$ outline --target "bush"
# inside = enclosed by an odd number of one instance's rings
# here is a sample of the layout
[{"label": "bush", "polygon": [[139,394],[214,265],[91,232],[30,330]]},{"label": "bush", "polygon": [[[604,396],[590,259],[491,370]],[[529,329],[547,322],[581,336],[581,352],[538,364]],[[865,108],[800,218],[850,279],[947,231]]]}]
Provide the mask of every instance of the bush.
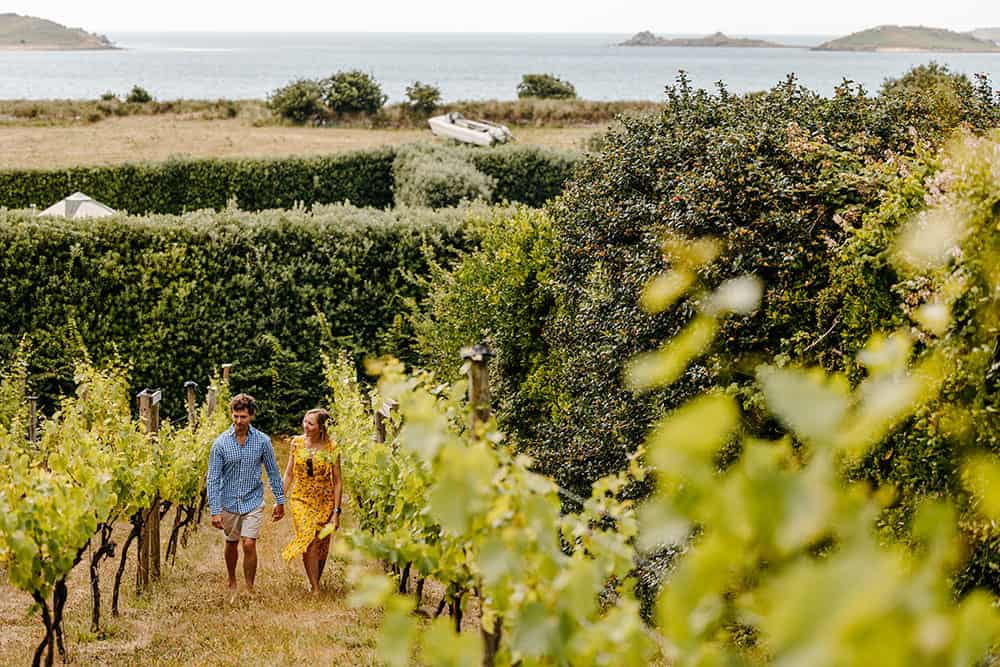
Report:
[{"label": "bush", "polygon": [[572,176],[581,156],[577,152],[507,144],[494,147],[488,150],[468,149],[469,160],[480,171],[496,180],[494,199],[498,201],[507,201],[523,203],[535,207],[540,207],[560,194]]},{"label": "bush", "polygon": [[416,81],[406,88],[407,105],[414,113],[428,115],[434,111],[441,99],[441,94],[440,89],[435,86],[428,84],[424,84],[419,81]]},{"label": "bush", "polygon": [[568,99],[576,98],[576,92],[573,85],[550,74],[525,74],[517,87],[518,98]]},{"label": "bush", "polygon": [[79,351],[67,349],[67,332],[75,328],[96,364],[119,353],[133,362],[132,387],[162,387],[166,406],[183,406],[182,383],[188,380],[203,382],[221,362],[234,362],[234,387],[255,394],[263,403],[261,422],[264,428],[293,428],[306,408],[317,406],[324,393],[319,350],[331,339],[359,353],[379,354],[378,341],[406,301],[421,298],[425,288],[413,278],[428,274],[430,262],[448,266],[475,242],[464,221],[470,214],[484,218],[489,212],[462,209],[381,211],[336,205],[304,210],[247,213],[231,209],[216,213],[202,211],[181,216],[123,217],[78,221],[35,217],[25,212],[0,212],[0,293],[9,295],[0,311],[0,358],[9,358],[26,335],[32,352],[31,389],[44,397],[55,397],[72,387],[72,363]]},{"label": "bush", "polygon": [[126,97],[126,103],[133,103],[144,104],[152,101],[152,97],[149,92],[139,85],[134,85],[133,87]]},{"label": "bush", "polygon": [[554,235],[551,221],[543,211],[521,208],[513,212],[495,211],[490,219],[471,222],[477,228],[482,227],[482,239],[478,248],[461,259],[451,271],[435,266],[430,275],[430,290],[414,325],[418,349],[428,366],[444,383],[457,379],[460,363],[459,352],[462,347],[481,342],[487,343],[496,356],[490,364],[491,390],[498,420],[505,431],[525,444],[543,440],[544,434],[529,430],[552,419],[554,410],[566,402],[549,375],[555,364],[549,362],[544,337],[552,312],[555,296],[548,286],[555,253]]},{"label": "bush", "polygon": [[119,101],[117,96],[114,92],[110,91],[106,91],[100,96],[100,100],[106,102],[115,101]]},{"label": "bush", "polygon": [[322,116],[324,112],[324,107],[322,101],[323,91],[318,82],[314,80],[298,79],[274,91],[268,96],[267,104],[272,113],[281,118],[297,123],[304,123]]},{"label": "bush", "polygon": [[[711,385],[721,384],[743,394],[744,408],[753,427],[776,436],[781,432],[756,410],[761,401],[747,384],[757,363],[776,358],[840,369],[858,347],[839,345],[840,307],[833,312],[820,296],[833,279],[830,273],[837,249],[851,237],[865,214],[879,205],[881,191],[901,166],[901,156],[924,151],[946,134],[950,118],[926,118],[924,109],[898,104],[898,99],[872,98],[853,85],[840,86],[832,98],[823,98],[789,81],[761,94],[733,96],[722,87],[716,94],[693,90],[683,77],[671,88],[660,116],[626,119],[620,129],[608,133],[603,153],[585,158],[564,194],[551,207],[559,250],[552,277],[559,299],[547,339],[552,357],[560,360],[559,388],[574,399],[565,418],[550,427],[552,445],[541,463],[563,483],[584,491],[595,478],[622,466],[656,417]],[[635,398],[622,382],[624,361],[679,332],[695,307],[690,303],[665,315],[651,316],[634,302],[647,281],[666,267],[662,243],[665,235],[718,238],[720,258],[701,272],[710,288],[733,276],[752,273],[767,285],[759,312],[722,323],[716,342],[673,386],[656,394],[652,402]],[[866,337],[882,325],[877,317],[865,320]],[[992,106],[984,117],[995,117],[1000,106]]]},{"label": "bush", "polygon": [[[821,309],[838,318],[837,343],[845,349],[856,348],[862,335],[876,329],[910,329],[917,333],[919,348],[936,347],[945,354],[947,374],[938,399],[920,411],[899,430],[850,467],[850,478],[896,488],[896,500],[884,513],[881,524],[894,537],[905,536],[917,507],[928,497],[955,499],[962,513],[959,523],[968,547],[968,560],[952,579],[959,594],[984,586],[1000,594],[1000,535],[977,514],[980,508],[968,498],[969,479],[961,464],[962,457],[985,446],[995,453],[995,443],[1000,442],[1000,422],[995,418],[1000,396],[1000,355],[997,336],[996,261],[997,236],[996,219],[1000,197],[1000,133],[994,132],[992,142],[965,135],[942,155],[926,155],[908,162],[886,190],[880,206],[863,219],[856,232],[839,250],[831,282],[820,298]],[[933,233],[951,222],[962,226],[950,244],[947,265],[935,271],[916,272],[900,262],[893,245],[900,232],[922,227]],[[952,318],[946,330],[937,330],[919,309],[930,300]],[[854,378],[865,376],[861,365],[848,363],[842,368]]]},{"label": "bush", "polygon": [[371,115],[377,113],[385,103],[387,99],[380,86],[373,76],[359,70],[340,71],[319,82],[323,92],[323,101],[331,111],[338,114],[359,112]]},{"label": "bush", "polygon": [[491,200],[496,183],[495,179],[480,172],[467,160],[466,151],[415,144],[400,148],[393,164],[393,176],[395,184],[395,201],[397,206],[419,206],[437,208],[454,206],[463,201]]}]

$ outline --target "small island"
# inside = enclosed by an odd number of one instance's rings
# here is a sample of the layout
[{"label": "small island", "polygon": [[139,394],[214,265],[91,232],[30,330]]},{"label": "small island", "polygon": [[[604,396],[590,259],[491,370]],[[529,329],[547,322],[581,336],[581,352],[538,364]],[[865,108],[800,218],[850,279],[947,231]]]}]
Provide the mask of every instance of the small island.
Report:
[{"label": "small island", "polygon": [[756,39],[730,37],[720,32],[700,38],[676,38],[670,39],[659,37],[648,31],[641,31],[626,41],[619,44],[619,46],[694,47],[732,47],[755,48],[792,48],[787,45]]},{"label": "small island", "polygon": [[90,33],[78,28],[69,28],[49,20],[10,13],[0,13],[0,50],[104,50],[117,48],[106,36]]},{"label": "small island", "polygon": [[967,33],[978,39],[984,40],[1000,44],[1000,27],[995,27],[991,28],[980,28]]},{"label": "small island", "polygon": [[961,33],[945,29],[914,26],[884,25],[862,31],[821,44],[813,49],[817,51],[892,52],[966,52],[970,53],[993,52],[1000,52],[1000,45],[994,42],[981,39],[967,33]]}]

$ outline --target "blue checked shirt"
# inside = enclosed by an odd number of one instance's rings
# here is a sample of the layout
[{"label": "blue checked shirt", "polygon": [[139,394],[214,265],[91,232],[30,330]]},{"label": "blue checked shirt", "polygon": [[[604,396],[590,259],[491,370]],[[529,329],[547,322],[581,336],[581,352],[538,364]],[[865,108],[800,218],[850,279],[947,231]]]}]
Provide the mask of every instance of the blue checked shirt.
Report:
[{"label": "blue checked shirt", "polygon": [[263,505],[263,486],[261,478],[261,466],[265,468],[277,504],[285,504],[282,480],[269,437],[251,426],[244,445],[240,446],[235,437],[235,428],[231,427],[217,438],[212,445],[206,481],[207,499],[212,515],[219,515],[223,509],[229,512],[244,514],[255,510]]}]

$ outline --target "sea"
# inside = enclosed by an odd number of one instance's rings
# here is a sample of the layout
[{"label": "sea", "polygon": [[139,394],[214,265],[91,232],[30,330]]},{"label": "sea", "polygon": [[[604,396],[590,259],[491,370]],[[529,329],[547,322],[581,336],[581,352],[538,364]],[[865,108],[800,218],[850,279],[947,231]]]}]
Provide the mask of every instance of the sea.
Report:
[{"label": "sea", "polygon": [[111,32],[107,36],[122,49],[109,51],[20,52],[0,51],[0,99],[93,99],[108,91],[122,95],[138,83],[158,99],[258,99],[296,78],[319,78],[343,69],[360,69],[375,76],[392,102],[404,100],[406,87],[416,81],[437,85],[445,101],[516,99],[516,87],[524,73],[551,73],[575,85],[579,97],[590,100],[661,100],[665,89],[683,69],[696,87],[713,88],[720,80],[733,93],[768,89],[792,75],[811,90],[827,96],[845,79],[862,84],[868,91],[876,91],[886,78],[897,77],[915,65],[936,62],[964,74],[987,73],[996,87],[1000,87],[1000,54],[814,52],[808,49],[833,36],[771,35],[756,36],[797,48],[617,47],[629,34],[531,33],[367,33]]}]

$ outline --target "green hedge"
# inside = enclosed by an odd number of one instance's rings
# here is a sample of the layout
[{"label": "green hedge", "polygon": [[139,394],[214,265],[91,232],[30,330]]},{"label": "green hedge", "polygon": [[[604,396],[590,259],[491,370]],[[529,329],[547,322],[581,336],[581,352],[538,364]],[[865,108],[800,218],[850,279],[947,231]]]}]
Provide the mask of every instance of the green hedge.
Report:
[{"label": "green hedge", "polygon": [[494,201],[505,201],[521,203],[534,207],[540,207],[548,201],[558,196],[572,176],[581,158],[580,154],[569,151],[526,146],[505,145],[486,150],[470,149],[470,160],[478,170],[497,180],[494,192]]},{"label": "green hedge", "polygon": [[217,364],[234,361],[235,387],[263,398],[262,422],[267,428],[293,426],[306,408],[315,406],[324,394],[320,354],[324,340],[363,353],[378,353],[406,300],[421,298],[424,287],[413,278],[428,274],[430,262],[447,265],[476,242],[466,219],[493,215],[488,207],[440,210],[406,209],[383,211],[338,205],[305,210],[250,213],[234,210],[139,218],[118,217],[78,222],[34,217],[24,212],[0,212],[0,359],[10,358],[24,336],[28,337],[32,361],[30,389],[44,396],[57,396],[73,389],[71,361],[80,355],[76,341],[80,339],[96,362],[118,353],[133,363],[132,387],[163,387],[167,411],[182,410],[181,384],[191,379],[203,384]]},{"label": "green hedge", "polygon": [[[203,209],[222,209],[233,199],[242,210],[253,211],[293,207],[297,202],[308,205],[349,202],[357,206],[388,207],[393,203],[394,185],[392,167],[398,149],[387,147],[380,149],[322,156],[278,159],[199,159],[48,170],[20,170],[0,171],[0,206],[13,209],[34,206],[43,208],[79,190],[116,209],[137,214],[176,214]],[[573,169],[578,156],[564,151],[514,146],[495,149],[465,149],[478,169],[499,181],[494,196],[497,201],[507,200],[537,206],[558,195]]]}]

